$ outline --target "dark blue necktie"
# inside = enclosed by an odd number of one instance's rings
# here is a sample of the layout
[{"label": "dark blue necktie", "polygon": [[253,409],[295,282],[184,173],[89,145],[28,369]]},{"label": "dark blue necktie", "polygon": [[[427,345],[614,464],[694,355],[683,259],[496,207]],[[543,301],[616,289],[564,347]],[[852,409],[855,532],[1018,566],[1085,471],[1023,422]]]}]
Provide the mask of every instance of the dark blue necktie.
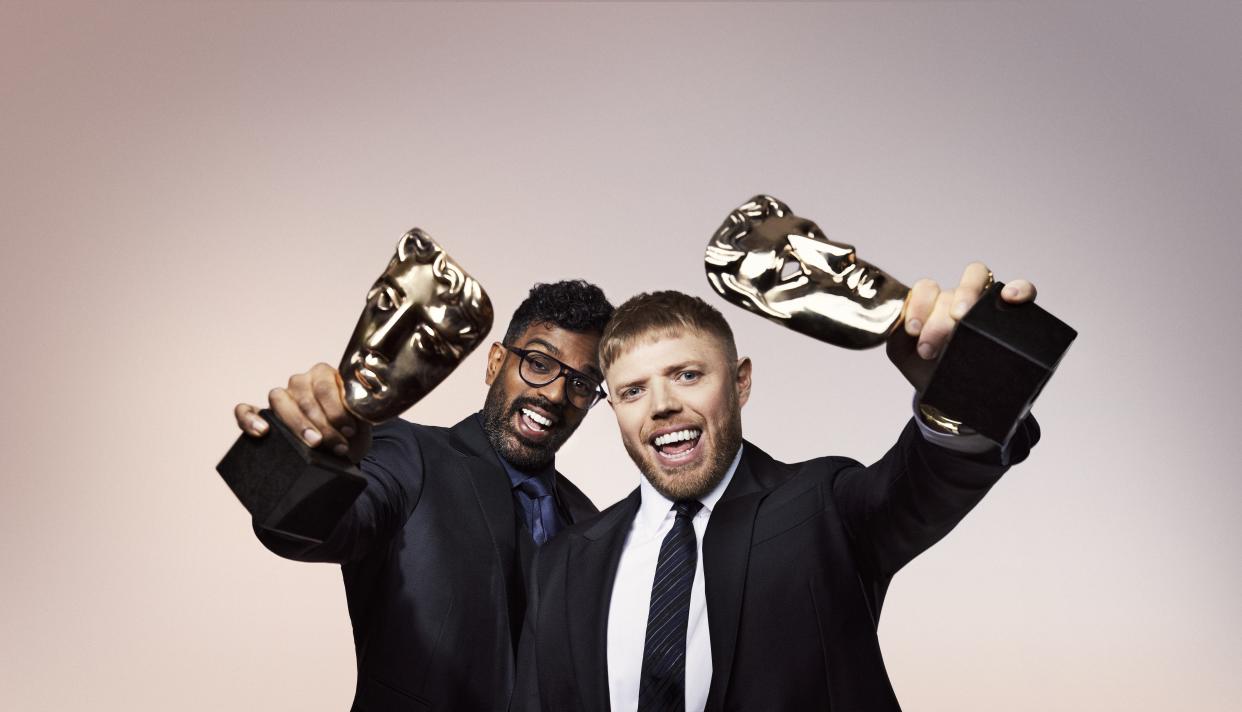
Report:
[{"label": "dark blue necktie", "polygon": [[697,545],[692,520],[702,507],[700,501],[678,501],[673,507],[676,516],[672,527],[662,542],[653,583],[642,665],[638,708],[639,712],[685,712],[685,667],[688,619],[691,590],[697,563]]},{"label": "dark blue necktie", "polygon": [[556,508],[555,499],[550,491],[541,478],[532,475],[518,484],[518,489],[531,498],[535,504],[535,513],[530,525],[532,536],[536,545],[541,546],[561,530],[561,523]]}]

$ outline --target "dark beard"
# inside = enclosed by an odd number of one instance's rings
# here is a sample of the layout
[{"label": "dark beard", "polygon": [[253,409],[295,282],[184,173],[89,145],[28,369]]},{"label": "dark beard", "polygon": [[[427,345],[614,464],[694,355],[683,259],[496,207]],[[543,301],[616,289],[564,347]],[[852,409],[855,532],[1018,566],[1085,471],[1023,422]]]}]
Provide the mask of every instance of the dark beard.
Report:
[{"label": "dark beard", "polygon": [[[558,406],[545,399],[536,397],[518,397],[506,405],[504,401],[505,395],[498,379],[489,389],[483,410],[484,429],[491,446],[505,460],[519,470],[532,471],[544,468],[553,461],[555,453],[574,431],[565,427],[564,406]],[[555,432],[543,443],[530,443],[512,428],[512,418],[523,406],[536,406],[553,415],[556,419]]]},{"label": "dark beard", "polygon": [[654,489],[663,496],[675,502],[690,499],[698,499],[710,492],[722,481],[742,442],[742,432],[740,410],[735,392],[731,391],[728,410],[730,414],[720,431],[720,441],[706,469],[700,476],[687,479],[683,476],[673,476],[671,488],[668,482],[660,479],[656,474],[662,474],[657,466],[647,458],[651,456],[645,443],[637,443],[637,453],[628,441],[624,442],[627,452]]}]

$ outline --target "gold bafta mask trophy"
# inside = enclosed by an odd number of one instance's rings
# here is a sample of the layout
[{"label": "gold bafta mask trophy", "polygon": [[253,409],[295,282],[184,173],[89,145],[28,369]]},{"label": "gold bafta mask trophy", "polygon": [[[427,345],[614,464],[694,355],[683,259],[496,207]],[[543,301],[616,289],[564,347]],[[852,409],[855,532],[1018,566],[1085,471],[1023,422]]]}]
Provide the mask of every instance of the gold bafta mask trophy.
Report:
[{"label": "gold bafta mask trophy", "polygon": [[[482,341],[492,326],[493,310],[485,290],[426,233],[415,227],[402,236],[388,265],[367,294],[365,306],[339,366],[345,406],[355,416],[374,425],[396,417],[434,389]],[[216,469],[261,527],[313,541],[323,541],[366,485],[364,477],[350,461],[306,445],[268,409],[260,412],[272,428],[265,437],[240,436]]]},{"label": "gold bafta mask trophy", "polygon": [[[793,330],[845,348],[863,349],[883,344],[901,322],[909,288],[881,270],[857,258],[854,247],[828,240],[814,222],[794,214],[788,205],[770,196],[758,195],[729,214],[708,245],[705,256],[706,275],[713,289],[728,301]],[[993,283],[961,321],[939,359],[931,381],[919,395],[919,409],[929,423],[947,432],[978,433],[998,444],[1004,444],[1027,412],[1077,334],[1072,328],[1033,303],[1010,305],[1000,298],[1001,283]]]}]

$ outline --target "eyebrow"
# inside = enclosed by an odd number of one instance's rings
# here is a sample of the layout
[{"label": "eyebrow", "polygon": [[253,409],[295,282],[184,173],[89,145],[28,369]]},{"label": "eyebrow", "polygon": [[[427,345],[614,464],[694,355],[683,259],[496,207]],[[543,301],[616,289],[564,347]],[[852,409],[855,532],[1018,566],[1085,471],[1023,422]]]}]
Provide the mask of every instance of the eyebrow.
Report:
[{"label": "eyebrow", "polygon": [[695,368],[701,370],[705,370],[707,365],[703,362],[695,359],[689,359],[677,363],[668,367],[663,371],[663,375],[669,375],[687,368]]},{"label": "eyebrow", "polygon": [[[667,376],[688,368],[695,368],[701,370],[706,370],[705,362],[693,359],[678,362],[664,369],[659,375]],[[645,378],[638,378],[620,385],[616,388],[619,390],[643,383],[648,379]]]},{"label": "eyebrow", "polygon": [[398,281],[386,273],[377,280],[376,284],[377,286],[381,284],[387,286],[397,292],[403,300],[408,296],[404,289]]},{"label": "eyebrow", "polygon": [[[547,341],[538,337],[534,337],[525,344],[524,348],[530,348],[531,346],[538,345],[544,347],[550,354],[559,358],[561,353],[559,349]],[[604,382],[604,377],[601,371],[593,364],[589,364],[581,370],[574,369],[600,383]],[[574,367],[564,364],[572,368]]]},{"label": "eyebrow", "polygon": [[538,337],[534,337],[526,342],[524,348],[528,348],[534,345],[539,345],[544,347],[550,355],[560,356],[560,350],[552,344]]}]

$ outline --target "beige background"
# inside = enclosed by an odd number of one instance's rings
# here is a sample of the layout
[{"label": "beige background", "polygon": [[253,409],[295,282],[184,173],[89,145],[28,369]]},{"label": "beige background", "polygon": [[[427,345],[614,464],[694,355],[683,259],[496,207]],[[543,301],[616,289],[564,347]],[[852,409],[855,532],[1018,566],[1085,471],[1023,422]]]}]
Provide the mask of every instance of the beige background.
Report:
[{"label": "beige background", "polygon": [[[1242,174],[1242,6],[937,4],[657,5],[205,4],[0,4],[0,190],[5,396],[0,544],[0,705],[9,710],[345,710],[353,692],[353,652],[338,570],[284,561],[264,551],[213,466],[235,435],[230,410],[318,360],[336,361],[370,284],[406,227],[424,226],[487,286],[505,322],[532,281],[584,276],[620,300],[639,290],[674,287],[713,298],[736,325],[741,350],[755,358],[756,393],[744,413],[746,435],[787,461],[830,452],[876,459],[909,415],[909,392],[881,352],[843,353],[770,325],[711,296],[700,267],[704,243],[728,210],[760,190],[773,193],[899,277],[954,281],[967,260],[985,258],[1002,279],[1026,275],[1040,286],[1043,303],[1082,332],[1037,409],[1046,440],[953,534],[896,578],[880,629],[892,681],[907,710],[1234,710],[1239,698],[1239,531],[1237,313]],[[636,484],[605,405],[592,414],[559,461],[600,505],[612,503]],[[477,353],[409,417],[446,425],[483,403],[483,360]]]}]

